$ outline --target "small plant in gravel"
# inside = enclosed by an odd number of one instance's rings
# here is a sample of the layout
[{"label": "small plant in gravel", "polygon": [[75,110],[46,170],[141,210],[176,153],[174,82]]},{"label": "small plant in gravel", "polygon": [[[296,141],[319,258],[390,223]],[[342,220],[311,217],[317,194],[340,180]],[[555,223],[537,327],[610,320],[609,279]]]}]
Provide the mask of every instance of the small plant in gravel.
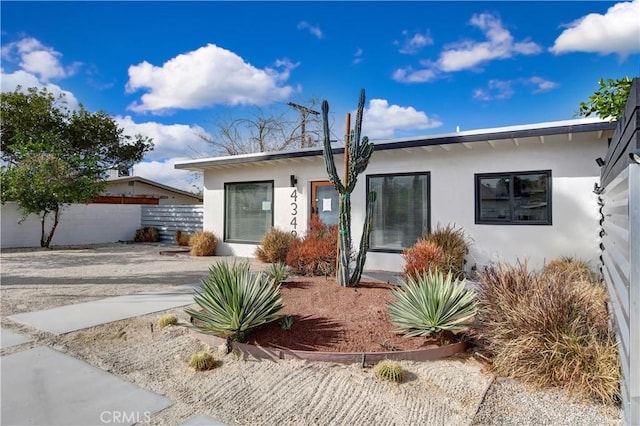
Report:
[{"label": "small plant in gravel", "polygon": [[265,273],[268,278],[274,282],[281,284],[289,278],[288,266],[284,263],[272,263],[265,271]]},{"label": "small plant in gravel", "polygon": [[295,238],[291,233],[275,228],[273,228],[265,234],[261,242],[261,245],[256,248],[256,257],[263,262],[268,263],[285,263],[289,249],[292,242]]},{"label": "small plant in gravel", "polygon": [[204,371],[209,370],[215,367],[216,363],[214,356],[210,353],[206,351],[200,351],[192,356],[189,362],[190,367],[197,371]]},{"label": "small plant in gravel", "polygon": [[153,227],[144,227],[137,230],[136,231],[134,239],[135,242],[159,242],[159,233],[157,228]]},{"label": "small plant in gravel", "polygon": [[217,244],[217,239],[215,235],[211,232],[207,231],[201,231],[193,234],[190,239],[191,247],[190,255],[195,256],[214,256]]},{"label": "small plant in gravel", "polygon": [[434,242],[428,241],[424,239],[419,239],[414,245],[403,252],[403,256],[405,261],[404,274],[407,279],[411,278],[416,279],[421,275],[429,271],[444,270],[445,266],[445,258],[443,249]]},{"label": "small plant in gravel", "polygon": [[175,241],[178,246],[189,246],[190,244],[191,235],[187,233],[180,230],[177,230],[174,237]]},{"label": "small plant in gravel", "polygon": [[284,316],[280,321],[280,327],[284,330],[290,330],[293,325],[293,323],[294,321],[292,316]]},{"label": "small plant in gravel", "polygon": [[296,238],[292,243],[286,261],[294,273],[307,276],[329,276],[334,274],[336,270],[337,247],[338,237],[338,228],[336,225],[330,226],[325,225],[321,220],[314,216],[311,221],[309,230],[302,240]]},{"label": "small plant in gravel", "polygon": [[204,333],[211,334],[239,341],[246,341],[251,330],[259,326],[280,319],[278,312],[283,308],[280,290],[280,285],[265,277],[262,273],[254,274],[250,271],[250,266],[247,260],[232,263],[224,262],[219,262],[210,267],[208,276],[202,280],[202,290],[196,290],[194,299],[199,309],[186,309],[185,312],[195,319],[195,327]]},{"label": "small plant in gravel", "polygon": [[178,322],[178,318],[173,314],[166,314],[161,316],[158,320],[157,324],[159,328],[163,328],[170,325],[176,325]]},{"label": "small plant in gravel", "polygon": [[437,225],[436,229],[428,234],[423,240],[437,244],[442,249],[444,258],[443,272],[451,271],[456,277],[464,270],[465,258],[468,253],[469,245],[471,241],[462,228],[457,228],[453,225],[449,224],[446,226]]},{"label": "small plant in gravel", "polygon": [[414,336],[430,336],[439,334],[443,331],[456,332],[468,330],[473,323],[473,319],[476,312],[476,301],[473,292],[466,287],[465,281],[452,280],[452,273],[445,275],[438,271],[434,272],[430,271],[420,275],[416,280],[410,275],[405,284],[393,292],[393,300],[389,305],[389,312],[392,324],[398,327],[396,331],[409,337]]},{"label": "small plant in gravel", "polygon": [[377,378],[388,381],[396,383],[400,383],[404,381],[405,376],[405,372],[402,366],[398,362],[390,360],[383,360],[377,364],[374,368],[374,373]]}]

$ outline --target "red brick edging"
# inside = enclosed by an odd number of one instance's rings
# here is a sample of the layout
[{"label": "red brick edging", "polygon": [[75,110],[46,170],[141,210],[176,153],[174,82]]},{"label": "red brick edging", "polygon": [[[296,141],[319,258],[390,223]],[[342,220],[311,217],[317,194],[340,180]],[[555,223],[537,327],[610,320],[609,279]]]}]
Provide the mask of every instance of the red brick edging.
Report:
[{"label": "red brick edging", "polygon": [[[281,348],[266,347],[235,342],[231,342],[232,349],[238,351],[245,356],[249,355],[261,359],[300,359],[312,361],[343,363],[355,363],[376,362],[386,359],[397,360],[423,361],[441,359],[465,351],[467,347],[467,342],[459,342],[443,346],[424,349],[404,351],[369,352],[328,352],[293,350]],[[225,339],[215,336],[201,333],[191,329],[191,333],[201,341],[215,347],[228,344]]]}]

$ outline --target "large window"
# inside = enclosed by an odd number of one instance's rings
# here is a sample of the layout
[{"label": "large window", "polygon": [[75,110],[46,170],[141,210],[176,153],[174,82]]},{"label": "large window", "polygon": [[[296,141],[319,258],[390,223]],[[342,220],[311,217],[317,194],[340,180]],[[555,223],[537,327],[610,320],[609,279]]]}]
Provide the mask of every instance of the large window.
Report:
[{"label": "large window", "polygon": [[404,174],[372,175],[367,176],[367,191],[376,193],[370,241],[370,250],[396,252],[412,246],[418,239],[428,233],[430,223],[429,200],[429,173],[408,173]]},{"label": "large window", "polygon": [[237,242],[258,243],[262,240],[264,234],[272,228],[273,224],[273,181],[264,181],[260,182],[225,183],[225,226],[224,237],[225,241]]},{"label": "large window", "polygon": [[475,195],[476,199],[475,220],[477,224],[516,224],[527,225],[532,224],[551,225],[551,171],[541,171],[481,174],[475,174]]}]

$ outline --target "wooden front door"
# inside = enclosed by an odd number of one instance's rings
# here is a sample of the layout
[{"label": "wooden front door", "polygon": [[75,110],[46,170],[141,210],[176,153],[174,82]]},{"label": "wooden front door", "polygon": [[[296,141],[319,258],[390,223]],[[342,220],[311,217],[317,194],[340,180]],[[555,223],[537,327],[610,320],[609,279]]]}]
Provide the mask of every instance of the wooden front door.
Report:
[{"label": "wooden front door", "polygon": [[311,210],[312,214],[318,217],[324,224],[331,225],[338,225],[338,211],[339,195],[330,181],[313,181],[311,184]]}]

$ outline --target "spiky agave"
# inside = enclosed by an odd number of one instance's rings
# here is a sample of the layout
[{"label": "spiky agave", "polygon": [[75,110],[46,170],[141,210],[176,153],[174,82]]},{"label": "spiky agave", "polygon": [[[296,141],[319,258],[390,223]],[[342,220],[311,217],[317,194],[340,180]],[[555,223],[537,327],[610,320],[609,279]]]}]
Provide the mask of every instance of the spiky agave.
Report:
[{"label": "spiky agave", "polygon": [[186,308],[185,312],[195,319],[194,326],[204,333],[225,337],[240,341],[244,341],[252,329],[280,318],[277,314],[283,307],[280,291],[280,285],[267,278],[261,273],[255,274],[251,273],[249,263],[244,260],[231,264],[224,262],[220,262],[210,267],[208,276],[202,280],[202,289],[195,292],[194,300],[200,309]]},{"label": "spiky agave", "polygon": [[389,312],[392,324],[397,326],[396,332],[410,337],[415,336],[432,336],[444,331],[458,332],[467,330],[471,325],[477,310],[477,305],[474,292],[467,288],[464,280],[452,280],[452,274],[443,275],[441,271],[428,271],[416,277],[409,276],[405,284],[393,292],[393,300],[389,305]]}]

